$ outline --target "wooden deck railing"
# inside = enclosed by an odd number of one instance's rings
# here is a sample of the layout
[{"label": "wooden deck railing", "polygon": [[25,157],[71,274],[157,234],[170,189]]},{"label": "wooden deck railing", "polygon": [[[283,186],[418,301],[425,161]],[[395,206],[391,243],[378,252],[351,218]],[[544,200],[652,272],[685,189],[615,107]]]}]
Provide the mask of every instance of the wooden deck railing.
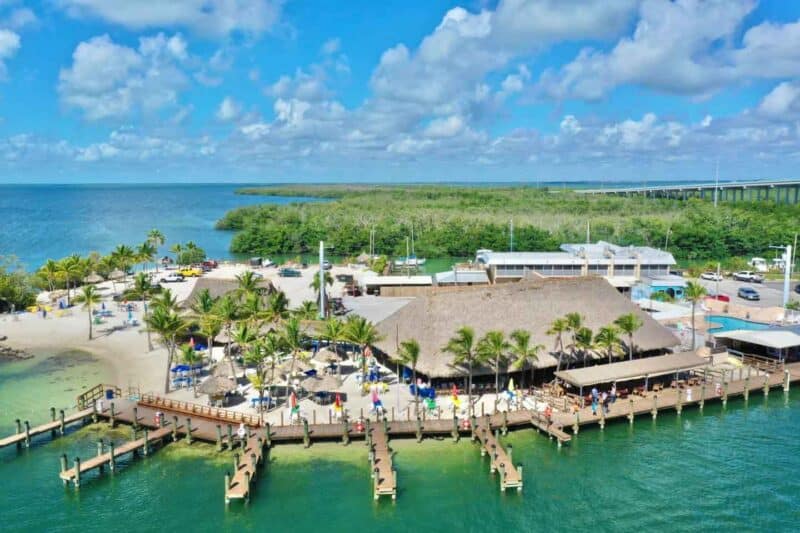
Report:
[{"label": "wooden deck railing", "polygon": [[122,392],[120,388],[114,385],[102,384],[98,384],[78,395],[76,399],[79,409],[84,409],[88,407],[97,400],[105,397],[105,391],[109,389],[113,391],[114,397],[118,398],[122,397]]},{"label": "wooden deck railing", "polygon": [[187,415],[192,415],[226,423],[234,422],[259,427],[261,423],[260,417],[235,411],[165,398],[151,394],[143,394],[139,400],[139,404],[148,407],[157,408],[180,413]]},{"label": "wooden deck railing", "polygon": [[779,373],[784,371],[784,362],[778,359],[752,354],[750,354],[728,349],[729,354],[739,359],[742,363],[744,365],[750,366],[758,370],[772,374],[777,372]]}]

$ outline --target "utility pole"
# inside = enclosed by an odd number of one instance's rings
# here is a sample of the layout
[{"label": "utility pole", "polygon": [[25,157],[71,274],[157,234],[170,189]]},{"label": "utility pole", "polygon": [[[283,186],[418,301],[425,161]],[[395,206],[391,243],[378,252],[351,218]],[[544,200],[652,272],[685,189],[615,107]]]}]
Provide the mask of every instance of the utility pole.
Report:
[{"label": "utility pole", "polygon": [[319,318],[324,321],[326,317],[325,306],[325,271],[323,267],[324,259],[324,242],[320,240],[319,245],[319,279],[320,289],[319,312]]},{"label": "utility pole", "polygon": [[715,180],[715,184],[713,200],[714,204],[713,205],[716,210],[718,202],[719,180],[719,160],[717,157],[716,163]]},{"label": "utility pole", "polygon": [[792,265],[792,246],[787,244],[784,259],[784,276],[783,299],[783,303],[784,309],[789,302],[790,286],[791,275]]}]

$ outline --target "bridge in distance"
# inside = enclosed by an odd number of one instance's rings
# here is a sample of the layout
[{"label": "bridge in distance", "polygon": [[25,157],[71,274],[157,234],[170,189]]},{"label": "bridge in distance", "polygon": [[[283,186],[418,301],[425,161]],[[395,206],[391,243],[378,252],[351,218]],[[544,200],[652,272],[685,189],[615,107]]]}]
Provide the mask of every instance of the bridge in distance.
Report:
[{"label": "bridge in distance", "polygon": [[734,202],[739,201],[772,201],[777,203],[796,204],[800,202],[800,180],[761,180],[757,181],[708,183],[699,184],[659,185],[640,187],[633,187],[590,189],[577,189],[576,193],[596,195],[641,196],[652,198],[683,200],[694,198],[713,200],[716,191],[718,201]]}]

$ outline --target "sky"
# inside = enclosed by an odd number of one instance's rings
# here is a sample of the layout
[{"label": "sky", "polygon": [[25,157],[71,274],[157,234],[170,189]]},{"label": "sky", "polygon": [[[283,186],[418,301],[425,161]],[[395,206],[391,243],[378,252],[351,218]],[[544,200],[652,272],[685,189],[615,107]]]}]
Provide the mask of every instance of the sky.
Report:
[{"label": "sky", "polygon": [[39,0],[0,0],[0,183],[117,182],[223,182],[596,181],[713,179],[718,166],[720,179],[796,178],[800,152],[800,2],[784,0],[380,0]]}]

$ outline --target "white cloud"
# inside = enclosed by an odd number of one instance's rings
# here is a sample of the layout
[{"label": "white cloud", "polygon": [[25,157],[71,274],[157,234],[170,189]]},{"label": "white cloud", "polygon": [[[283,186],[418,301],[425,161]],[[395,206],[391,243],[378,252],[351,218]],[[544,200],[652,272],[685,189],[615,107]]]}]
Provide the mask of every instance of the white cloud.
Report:
[{"label": "white cloud", "polygon": [[60,70],[58,90],[63,104],[82,111],[86,119],[93,120],[123,117],[135,112],[153,113],[170,106],[177,104],[178,94],[187,84],[187,78],[180,66],[181,61],[187,58],[186,43],[180,35],[168,37],[163,34],[140,38],[138,50],[114,43],[108,35],[99,36],[79,44],[73,53],[71,66]]},{"label": "white cloud", "polygon": [[787,119],[796,118],[796,114],[800,111],[800,85],[796,82],[783,82],[778,85],[762,99],[757,109],[759,113],[770,118],[781,119]]},{"label": "white cloud", "polygon": [[216,117],[221,121],[232,121],[239,117],[241,110],[241,106],[236,101],[229,97],[225,97],[220,104],[216,113]]},{"label": "white cloud", "polygon": [[0,80],[6,79],[7,75],[7,70],[6,61],[15,56],[21,45],[19,35],[12,31],[4,29],[0,29]]},{"label": "white cloud", "polygon": [[280,17],[283,0],[84,0],[56,0],[57,5],[63,8],[70,16],[83,18],[94,17],[135,30],[151,28],[185,28],[197,33],[214,37],[222,37],[238,32],[257,35],[269,30],[276,24]]},{"label": "white cloud", "polygon": [[540,94],[559,99],[574,98],[593,100],[603,98],[616,87],[627,84],[635,84],[669,93],[705,96],[727,85],[749,79],[793,77],[800,75],[800,57],[796,52],[800,45],[800,23],[784,24],[762,23],[745,31],[738,46],[736,40],[742,26],[756,6],[755,0],[646,0],[642,3],[636,28],[632,36],[622,38],[608,53],[592,48],[584,48],[573,61],[557,70],[547,70],[540,78],[537,89]]},{"label": "white cloud", "polygon": [[463,118],[457,115],[453,115],[448,117],[432,120],[425,130],[424,132],[425,136],[437,138],[448,137],[452,137],[458,134],[465,128],[465,124]]},{"label": "white cloud", "polygon": [[320,66],[312,65],[310,73],[298,68],[293,76],[283,75],[274,83],[266,89],[266,93],[271,96],[278,98],[293,98],[306,101],[317,101],[326,99],[330,96],[330,92],[326,86],[327,75],[324,69]]},{"label": "white cloud", "polygon": [[321,49],[321,53],[328,56],[332,55],[340,51],[341,47],[341,42],[339,38],[332,38],[323,43]]},{"label": "white cloud", "polygon": [[38,25],[38,18],[32,10],[28,8],[23,7],[13,9],[9,14],[2,19],[1,26],[17,31],[33,26]]}]

